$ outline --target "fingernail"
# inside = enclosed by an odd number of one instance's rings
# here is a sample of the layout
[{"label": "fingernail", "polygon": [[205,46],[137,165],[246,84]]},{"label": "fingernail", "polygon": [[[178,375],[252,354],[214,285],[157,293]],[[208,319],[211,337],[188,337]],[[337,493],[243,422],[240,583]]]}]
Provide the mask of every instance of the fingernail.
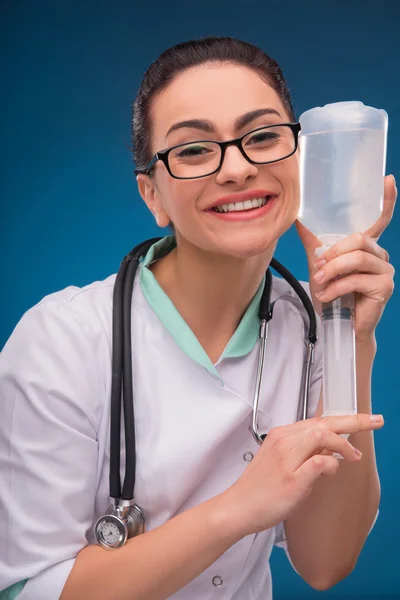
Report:
[{"label": "fingernail", "polygon": [[314,267],[317,271],[319,269],[324,265],[325,265],[327,261],[324,259],[320,259],[314,263]]},{"label": "fingernail", "polygon": [[396,185],[396,180],[393,174],[392,175],[393,180],[395,187]]},{"label": "fingernail", "polygon": [[321,281],[323,278],[325,274],[324,271],[320,270],[322,271],[318,271],[313,277],[315,281]]},{"label": "fingernail", "polygon": [[381,415],[370,415],[370,420],[373,422],[379,422],[383,421],[383,416]]},{"label": "fingernail", "polygon": [[323,295],[325,291],[326,290],[322,290],[318,292],[317,291],[315,295],[319,298],[319,297],[323,296]]},{"label": "fingernail", "polygon": [[361,457],[362,456],[362,452],[360,452],[357,448],[353,448],[354,450],[354,452],[357,457]]}]

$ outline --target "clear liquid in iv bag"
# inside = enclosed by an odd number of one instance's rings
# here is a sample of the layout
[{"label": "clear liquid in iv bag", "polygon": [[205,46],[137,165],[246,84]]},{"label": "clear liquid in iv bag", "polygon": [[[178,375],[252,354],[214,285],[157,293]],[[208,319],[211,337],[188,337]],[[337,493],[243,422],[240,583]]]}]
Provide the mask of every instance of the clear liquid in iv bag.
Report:
[{"label": "clear liquid in iv bag", "polygon": [[[386,160],[386,132],[381,130],[364,128],[344,131],[329,131],[300,135],[299,141],[300,159],[301,202],[298,220],[316,236],[325,235],[347,236],[354,232],[365,231],[377,221],[383,209],[383,194],[384,172]],[[380,155],[383,160],[376,160]]]}]

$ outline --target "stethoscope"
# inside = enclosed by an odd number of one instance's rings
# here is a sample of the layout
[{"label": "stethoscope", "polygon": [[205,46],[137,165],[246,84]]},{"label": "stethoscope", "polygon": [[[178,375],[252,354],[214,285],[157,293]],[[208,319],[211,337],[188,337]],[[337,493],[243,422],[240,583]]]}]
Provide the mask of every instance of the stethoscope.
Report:
[{"label": "stethoscope", "polygon": [[[144,533],[146,528],[145,517],[141,508],[133,501],[136,471],[136,454],[132,376],[131,321],[131,306],[134,278],[141,259],[145,256],[150,247],[162,238],[154,238],[137,245],[122,261],[114,284],[113,299],[112,345],[111,423],[110,428],[110,466],[109,483],[111,504],[104,515],[99,518],[93,528],[98,544],[107,549],[122,547],[128,539]],[[299,420],[307,418],[311,366],[313,359],[316,340],[316,318],[312,302],[303,287],[289,271],[274,258],[269,265],[286,280],[296,293],[307,312],[309,321],[307,354],[303,374],[298,416]],[[257,419],[261,384],[265,355],[269,321],[272,319],[274,306],[278,299],[271,303],[272,277],[269,267],[266,272],[264,288],[260,303],[259,316],[260,320],[258,364],[253,399],[253,408],[251,428],[252,437],[261,445],[267,435],[259,433]],[[124,415],[126,458],[124,483],[121,494],[120,466],[121,395],[123,399]],[[286,300],[293,301],[291,297],[285,295]]]}]

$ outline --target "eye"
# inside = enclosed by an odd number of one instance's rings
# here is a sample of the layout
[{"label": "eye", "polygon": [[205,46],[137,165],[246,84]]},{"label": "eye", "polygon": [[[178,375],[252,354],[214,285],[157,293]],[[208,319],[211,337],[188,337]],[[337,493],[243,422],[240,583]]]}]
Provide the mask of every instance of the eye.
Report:
[{"label": "eye", "polygon": [[279,133],[275,131],[268,130],[264,130],[253,134],[246,142],[246,144],[264,144],[277,141],[280,137]]},{"label": "eye", "polygon": [[210,152],[210,149],[203,145],[191,145],[185,146],[179,149],[177,149],[176,156],[180,158],[187,158],[199,156]]}]

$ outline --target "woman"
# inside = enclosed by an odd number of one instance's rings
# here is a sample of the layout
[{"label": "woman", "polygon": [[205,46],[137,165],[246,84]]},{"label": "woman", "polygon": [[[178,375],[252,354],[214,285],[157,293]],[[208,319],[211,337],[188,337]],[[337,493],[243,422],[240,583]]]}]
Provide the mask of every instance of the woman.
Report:
[{"label": "woman", "polygon": [[[211,38],[170,48],[148,69],[133,107],[133,135],[139,192],[160,227],[173,226],[174,236],[168,236],[150,249],[135,280],[132,304],[133,361],[137,462],[135,499],[147,518],[147,532],[110,552],[96,544],[92,526],[108,507],[112,292],[115,276],[79,289],[72,287],[47,297],[24,316],[5,347],[1,363],[1,448],[8,460],[2,463],[0,587],[19,600],[193,599],[222,597],[237,600],[273,597],[268,559],[274,544],[284,547],[296,571],[313,587],[323,591],[347,576],[353,569],[377,513],[380,494],[372,431],[382,428],[383,418],[371,415],[370,378],[376,347],[374,332],[393,289],[393,270],[386,251],[375,242],[391,219],[397,191],[392,176],[385,179],[385,207],[382,217],[369,231],[344,238],[314,262],[318,241],[296,221],[300,201],[295,119],[287,87],[278,65],[255,46],[227,38]],[[279,238],[295,222],[307,254],[310,273],[310,293],[314,306],[355,291],[359,415],[322,418],[321,351],[318,342],[311,377],[308,420],[295,422],[304,355],[303,306],[277,302],[270,330],[258,425],[268,435],[261,447],[250,436],[251,400],[257,359],[258,307],[266,272]],[[272,131],[276,141],[274,153],[255,159],[259,141]],[[285,281],[274,276],[272,299],[293,293]],[[221,152],[219,142],[240,139]],[[339,434],[351,433],[348,441]]]}]

